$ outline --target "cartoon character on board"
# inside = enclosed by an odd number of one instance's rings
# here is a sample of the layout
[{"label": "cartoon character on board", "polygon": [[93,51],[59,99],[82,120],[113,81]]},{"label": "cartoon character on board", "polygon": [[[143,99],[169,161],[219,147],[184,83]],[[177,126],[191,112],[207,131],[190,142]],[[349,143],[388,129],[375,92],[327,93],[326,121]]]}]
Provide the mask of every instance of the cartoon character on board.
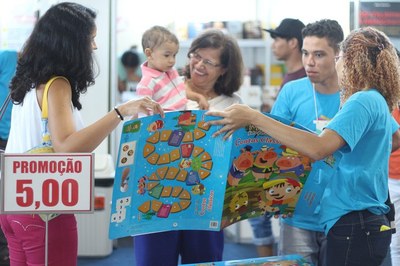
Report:
[{"label": "cartoon character on board", "polygon": [[232,198],[229,204],[229,209],[232,215],[231,219],[230,220],[231,224],[236,218],[236,221],[238,221],[241,219],[241,215],[246,212],[249,201],[248,195],[246,192],[242,191],[240,192],[235,194]]},{"label": "cartoon character on board", "polygon": [[194,114],[190,111],[183,111],[178,117],[178,125],[183,126],[194,126],[196,122],[196,114]]},{"label": "cartoon character on board", "polygon": [[236,158],[235,158],[229,171],[228,177],[228,181],[229,185],[233,186],[237,186],[242,177],[246,175],[253,164],[254,160],[253,155],[251,152],[252,147],[248,145],[241,149],[241,151],[240,155]]},{"label": "cartoon character on board", "polygon": [[180,169],[183,169],[191,167],[192,161],[191,159],[185,158],[184,159],[183,158],[179,164]]},{"label": "cartoon character on board", "polygon": [[264,179],[269,180],[270,177],[274,170],[274,164],[278,157],[278,155],[274,150],[274,148],[269,148],[265,145],[263,145],[261,149],[261,150],[253,152],[256,156],[254,160],[253,165],[251,169],[256,182],[261,179]]},{"label": "cartoon character on board", "polygon": [[146,176],[142,176],[144,177],[139,178],[138,183],[138,188],[137,193],[141,195],[144,195],[146,191],[146,189],[145,189],[147,177]]},{"label": "cartoon character on board", "polygon": [[200,183],[198,184],[193,186],[191,190],[192,194],[197,195],[201,195],[205,194],[206,189],[204,185]]},{"label": "cartoon character on board", "polygon": [[165,123],[161,120],[157,120],[153,122],[147,127],[147,131],[150,132],[154,132],[162,128],[163,128],[164,124]]},{"label": "cartoon character on board", "polygon": [[128,190],[129,179],[130,173],[130,169],[129,167],[125,167],[122,172],[121,178],[120,189],[121,192],[127,192]]},{"label": "cartoon character on board", "polygon": [[285,157],[298,157],[303,165],[305,171],[306,170],[311,171],[311,162],[312,164],[311,158],[304,156],[303,156],[297,152],[298,151],[293,150],[285,145],[281,145],[280,147],[282,150],[282,155]]},{"label": "cartoon character on board", "polygon": [[278,168],[280,173],[294,173],[296,177],[304,176],[304,166],[302,160],[297,156],[284,156],[279,158],[278,158],[275,163]]},{"label": "cartoon character on board", "polygon": [[263,201],[259,202],[259,207],[265,211],[273,213],[276,215],[283,213],[289,207],[291,203],[295,203],[302,189],[303,184],[294,179],[290,178],[280,178],[276,179],[270,180],[263,184],[263,188],[265,193],[266,202]]}]

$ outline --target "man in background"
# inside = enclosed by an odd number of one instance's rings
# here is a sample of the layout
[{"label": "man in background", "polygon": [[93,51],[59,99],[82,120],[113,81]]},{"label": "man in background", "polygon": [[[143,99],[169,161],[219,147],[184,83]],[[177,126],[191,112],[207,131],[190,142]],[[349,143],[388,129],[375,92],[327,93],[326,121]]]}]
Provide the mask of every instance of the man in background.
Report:
[{"label": "man in background", "polygon": [[[285,18],[276,29],[263,29],[269,33],[273,41],[271,48],[276,60],[283,61],[285,66],[285,73],[281,84],[277,94],[278,94],[281,88],[289,81],[301,78],[306,76],[304,68],[302,64],[302,55],[301,50],[303,41],[301,32],[305,25],[300,20],[291,18]],[[271,103],[264,103],[262,107],[262,112],[269,112],[271,109]],[[278,96],[274,95],[273,100]]]},{"label": "man in background", "polygon": [[[303,46],[302,30],[305,26],[300,20],[291,18],[285,18],[276,29],[263,29],[268,32],[269,32],[272,39],[274,40],[272,44],[272,50],[277,60],[284,61],[286,71],[280,88],[289,81],[298,79],[307,76],[302,61],[302,44]],[[265,215],[265,216],[254,218],[249,220],[251,226],[253,230],[253,243],[257,246],[257,251],[260,257],[273,256],[273,247],[275,240],[272,233],[271,220],[271,215]],[[262,111],[267,112],[272,108],[267,104],[262,105]]]},{"label": "man in background", "polygon": [[[15,73],[18,57],[18,53],[15,51],[4,50],[0,50],[0,106],[6,108],[3,115],[0,120],[0,148],[1,152],[4,152],[7,143],[10,127],[11,114],[12,104],[9,102],[6,103],[6,100],[9,93],[9,84],[11,80]],[[0,266],[10,265],[9,259],[9,255],[6,238],[5,237],[2,230],[0,230]],[[7,106],[3,106],[3,104],[7,104]]]},{"label": "man in background", "polygon": [[263,29],[268,32],[273,40],[272,46],[272,50],[274,55],[277,60],[284,61],[286,72],[284,76],[280,88],[289,81],[298,79],[306,76],[306,73],[302,63],[302,51],[301,51],[303,43],[302,30],[305,26],[299,19],[285,18],[276,29]]}]

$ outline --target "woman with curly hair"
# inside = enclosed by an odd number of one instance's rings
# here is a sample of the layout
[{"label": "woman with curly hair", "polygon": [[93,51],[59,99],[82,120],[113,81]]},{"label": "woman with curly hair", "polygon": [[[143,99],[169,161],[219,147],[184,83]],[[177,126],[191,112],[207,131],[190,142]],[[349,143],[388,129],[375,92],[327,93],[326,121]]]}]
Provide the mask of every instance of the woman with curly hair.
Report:
[{"label": "woman with curly hair", "polygon": [[325,190],[320,203],[320,221],[324,227],[327,235],[327,265],[380,265],[387,253],[391,240],[390,224],[385,215],[391,209],[385,203],[388,196],[388,163],[391,150],[399,147],[400,134],[398,130],[399,126],[393,119],[391,112],[399,99],[400,93],[400,70],[395,48],[384,33],[371,27],[353,30],[341,45],[341,50],[336,59],[336,68],[342,90],[342,107],[321,134],[317,135],[286,126],[244,105],[236,105],[226,108],[224,112],[211,111],[207,114],[223,118],[209,123],[223,126],[216,135],[224,133],[226,139],[237,129],[252,124],[284,144],[315,160],[319,160],[335,152],[340,152],[342,159],[338,162],[336,170]]},{"label": "woman with curly hair", "polygon": [[[139,113],[163,113],[161,106],[148,97],[124,103],[110,111],[100,119],[89,126],[84,127],[79,111],[82,107],[79,97],[94,81],[94,70],[93,50],[98,49],[94,40],[96,35],[95,12],[79,4],[65,2],[53,6],[38,20],[31,35],[25,44],[18,61],[16,73],[11,83],[11,96],[13,104],[10,133],[5,153],[23,153],[42,144],[42,127],[41,110],[44,106],[43,96],[47,95],[48,123],[44,128],[51,133],[50,141],[55,152],[71,153],[76,152],[92,152],[118,125],[127,116],[137,117]],[[45,238],[46,234],[46,224],[39,215],[19,214],[0,215],[0,223],[8,242],[11,265],[44,265],[47,258],[48,265],[57,266],[72,266],[77,265],[77,227],[76,220],[73,214],[62,214],[48,222],[48,253],[46,258]],[[49,89],[45,94],[45,87]]]}]

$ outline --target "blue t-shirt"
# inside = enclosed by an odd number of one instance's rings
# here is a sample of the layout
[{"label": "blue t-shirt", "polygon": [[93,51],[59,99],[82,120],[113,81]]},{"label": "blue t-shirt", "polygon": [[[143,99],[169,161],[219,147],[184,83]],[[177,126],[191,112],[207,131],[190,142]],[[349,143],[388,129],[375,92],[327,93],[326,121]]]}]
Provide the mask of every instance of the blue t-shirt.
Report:
[{"label": "blue t-shirt", "polygon": [[[15,51],[4,50],[0,52],[0,106],[2,106],[6,99],[9,92],[9,84],[11,80],[15,73],[18,56],[18,53]],[[6,110],[0,122],[0,139],[7,140],[8,138],[10,127],[12,104],[10,101]]]},{"label": "blue t-shirt", "polygon": [[346,145],[339,149],[343,156],[338,164],[338,168],[325,190],[321,202],[321,218],[326,234],[340,217],[352,211],[362,210],[366,209],[377,215],[387,213],[390,208],[385,204],[388,194],[388,163],[392,145],[393,121],[386,102],[382,95],[374,89],[356,93],[349,98],[338,113],[326,127],[338,133],[346,141]]},{"label": "blue t-shirt", "polygon": [[[332,119],[338,111],[340,107],[340,96],[339,92],[331,94],[324,94],[320,93],[314,89],[310,80],[308,77],[289,82],[281,90],[276,101],[273,106],[271,113],[295,122],[304,126],[313,131],[317,130],[314,121],[318,119],[328,120]],[[292,218],[281,219],[282,222],[293,226],[308,230],[323,232],[324,228],[320,221],[318,210],[305,214],[295,213]],[[320,174],[314,179],[309,178],[303,189],[302,196],[309,192],[314,193],[316,186],[320,192],[322,186],[329,182],[330,176],[326,174]],[[304,197],[300,197],[297,204],[309,204]]]}]

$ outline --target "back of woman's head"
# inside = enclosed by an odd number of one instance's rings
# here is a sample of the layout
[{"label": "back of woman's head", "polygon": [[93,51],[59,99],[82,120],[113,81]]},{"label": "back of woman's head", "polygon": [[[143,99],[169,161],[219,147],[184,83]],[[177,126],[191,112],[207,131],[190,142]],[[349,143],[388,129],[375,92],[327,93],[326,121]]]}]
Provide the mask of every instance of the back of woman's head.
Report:
[{"label": "back of woman's head", "polygon": [[[231,97],[234,92],[238,91],[243,81],[244,65],[240,49],[236,40],[232,36],[225,34],[220,30],[214,29],[206,30],[196,38],[193,41],[187,55],[189,57],[191,53],[195,52],[199,49],[209,48],[221,50],[220,63],[222,68],[226,69],[226,73],[219,77],[214,87],[214,91],[219,95],[223,94]],[[185,76],[190,80],[190,68],[188,64],[185,68]]]},{"label": "back of woman's head", "polygon": [[69,81],[72,88],[72,99],[73,105],[79,109],[82,107],[79,101],[80,94],[86,92],[88,86],[92,85],[94,81],[92,49],[92,39],[96,29],[95,21],[96,13],[90,9],[76,3],[71,3],[65,2],[53,6],[38,20],[30,36],[24,46],[21,52],[17,67],[16,74],[11,83],[11,94],[12,98],[15,103],[22,103],[27,92],[34,87],[46,83],[52,76],[65,76]]},{"label": "back of woman's head", "polygon": [[397,55],[396,50],[390,40],[383,32],[371,27],[366,27],[352,31],[346,38],[341,45],[341,49],[344,55],[343,59],[344,61],[341,85],[344,89],[344,99],[346,99],[351,95],[358,91],[371,88],[375,88],[383,95],[387,102],[390,109],[397,104],[400,94],[400,68],[399,59]]}]

